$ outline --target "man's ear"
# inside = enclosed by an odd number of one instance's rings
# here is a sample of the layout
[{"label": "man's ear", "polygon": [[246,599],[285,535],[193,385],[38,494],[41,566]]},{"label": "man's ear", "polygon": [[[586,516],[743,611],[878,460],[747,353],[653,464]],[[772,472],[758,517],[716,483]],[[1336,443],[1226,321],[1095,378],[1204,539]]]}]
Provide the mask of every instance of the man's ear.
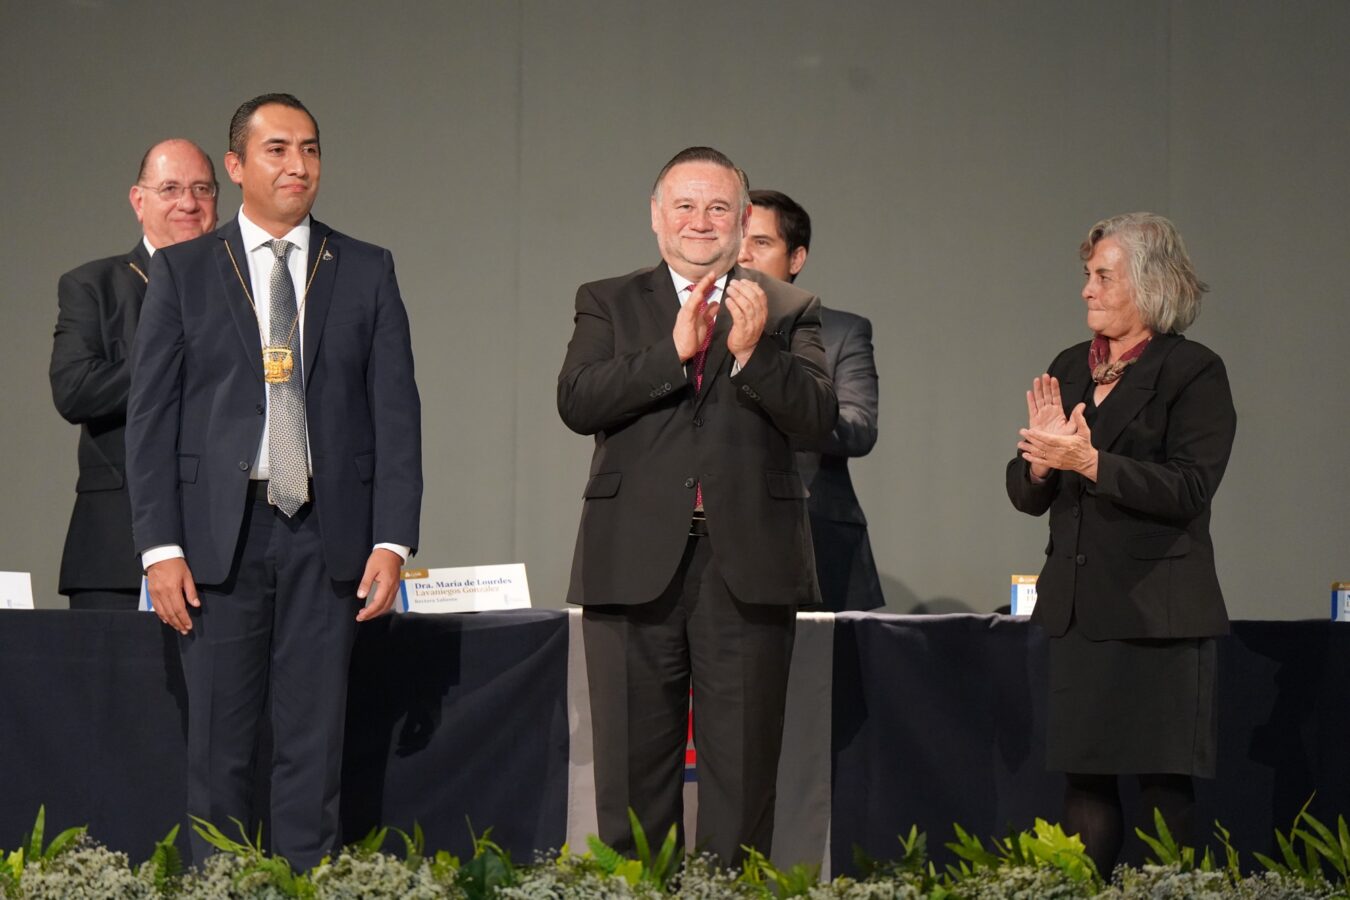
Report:
[{"label": "man's ear", "polygon": [[792,253],[789,260],[789,274],[795,277],[803,268],[807,258],[808,253],[807,248],[803,246],[798,246]]},{"label": "man's ear", "polygon": [[139,184],[131,186],[129,193],[129,201],[138,221],[143,223],[144,190]]},{"label": "man's ear", "polygon": [[227,173],[231,181],[236,184],[242,184],[242,173],[243,159],[239,154],[233,151],[228,151],[225,155],[224,162]]}]

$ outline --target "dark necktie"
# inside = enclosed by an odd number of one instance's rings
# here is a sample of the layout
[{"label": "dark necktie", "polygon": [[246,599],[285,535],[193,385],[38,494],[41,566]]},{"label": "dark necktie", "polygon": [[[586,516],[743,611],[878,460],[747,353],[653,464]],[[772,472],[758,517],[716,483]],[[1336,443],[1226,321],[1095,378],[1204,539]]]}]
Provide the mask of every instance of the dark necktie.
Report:
[{"label": "dark necktie", "polygon": [[292,368],[287,380],[268,383],[269,419],[269,473],[268,500],[290,518],[309,500],[306,427],[297,307],[294,289],[286,258],[294,245],[279,239],[269,242],[275,257],[270,279],[269,346],[286,347],[291,351]]}]

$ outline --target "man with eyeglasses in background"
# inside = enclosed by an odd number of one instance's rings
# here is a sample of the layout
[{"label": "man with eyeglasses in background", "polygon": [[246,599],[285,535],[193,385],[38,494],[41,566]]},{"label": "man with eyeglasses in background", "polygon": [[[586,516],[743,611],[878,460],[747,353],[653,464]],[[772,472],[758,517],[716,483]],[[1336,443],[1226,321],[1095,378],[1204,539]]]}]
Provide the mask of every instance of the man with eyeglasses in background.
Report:
[{"label": "man with eyeglasses in background", "polygon": [[218,187],[212,161],[196,144],[184,139],[168,139],[151,146],[144,156],[128,199],[142,227],[142,238],[129,253],[92,261],[62,275],[58,285],[59,310],[49,372],[55,407],[66,420],[81,427],[78,451],[77,495],[63,551],[58,588],[74,609],[136,610],[142,572],[131,534],[131,512],[125,480],[124,438],[129,382],[130,351],[148,281],[151,255],[163,247],[203,235],[215,228]]}]

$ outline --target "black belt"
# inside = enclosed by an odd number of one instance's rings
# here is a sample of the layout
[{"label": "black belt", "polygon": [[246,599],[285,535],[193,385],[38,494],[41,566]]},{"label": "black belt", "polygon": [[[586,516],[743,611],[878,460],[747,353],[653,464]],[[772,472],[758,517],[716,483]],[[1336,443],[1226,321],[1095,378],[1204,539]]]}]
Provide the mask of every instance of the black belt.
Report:
[{"label": "black belt", "polygon": [[[248,482],[248,489],[247,498],[249,502],[268,502],[268,491],[269,481],[265,479],[250,479]],[[308,479],[308,491],[311,501],[314,495],[313,484],[313,478]]]}]

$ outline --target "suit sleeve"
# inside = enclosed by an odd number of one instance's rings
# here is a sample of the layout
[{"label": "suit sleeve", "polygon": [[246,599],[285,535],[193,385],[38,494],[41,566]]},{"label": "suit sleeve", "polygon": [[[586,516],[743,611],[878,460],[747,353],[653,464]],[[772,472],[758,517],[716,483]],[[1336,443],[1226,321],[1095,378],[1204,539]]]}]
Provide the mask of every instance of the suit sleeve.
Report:
[{"label": "suit sleeve", "polygon": [[1040,516],[1048,510],[1053,501],[1058,488],[1061,475],[1059,471],[1052,471],[1046,480],[1040,484],[1033,483],[1030,478],[1029,464],[1018,455],[1007,464],[1005,476],[1007,493],[1014,507],[1018,510],[1033,516]]},{"label": "suit sleeve", "polygon": [[741,392],[765,411],[778,429],[802,445],[824,440],[835,426],[839,410],[838,401],[826,369],[820,330],[820,300],[812,296],[788,328],[787,335],[764,333],[747,363],[731,379]]},{"label": "suit sleeve", "polygon": [[1104,451],[1100,452],[1095,493],[1144,514],[1175,519],[1190,519],[1207,509],[1225,471],[1236,432],[1236,416],[1224,364],[1219,357],[1211,355],[1179,391],[1170,405],[1163,444],[1167,454],[1164,462],[1143,461]]},{"label": "suit sleeve", "polygon": [[383,254],[384,271],[377,300],[375,329],[367,371],[367,392],[375,428],[376,462],[374,485],[372,533],[375,542],[398,544],[416,550],[419,542],[419,527],[422,490],[420,397],[415,381],[409,322],[396,279],[392,255],[386,250]]},{"label": "suit sleeve", "polygon": [[857,317],[840,345],[840,354],[833,373],[833,386],[838,402],[838,419],[832,432],[822,442],[802,448],[836,456],[849,457],[865,457],[873,448],[878,438],[878,375],[875,367],[871,323],[867,318]]},{"label": "suit sleeve", "polygon": [[109,360],[102,333],[100,307],[92,285],[66,273],[58,283],[58,315],[49,370],[50,383],[56,409],[69,423],[80,424],[104,417],[123,417],[126,413],[130,379],[129,366],[123,361]]},{"label": "suit sleeve", "polygon": [[589,284],[578,289],[575,304],[574,330],[558,380],[557,405],[562,420],[574,432],[589,435],[614,428],[640,416],[647,409],[665,400],[669,394],[687,387],[687,380],[672,337],[666,336],[652,345],[629,353],[617,354],[614,327],[610,305],[597,297]]},{"label": "suit sleeve", "polygon": [[138,552],[161,545],[184,545],[177,457],[185,339],[179,285],[165,253],[156,253],[151,264],[151,276],[132,349],[126,435],[128,487],[131,499],[135,547]]}]

